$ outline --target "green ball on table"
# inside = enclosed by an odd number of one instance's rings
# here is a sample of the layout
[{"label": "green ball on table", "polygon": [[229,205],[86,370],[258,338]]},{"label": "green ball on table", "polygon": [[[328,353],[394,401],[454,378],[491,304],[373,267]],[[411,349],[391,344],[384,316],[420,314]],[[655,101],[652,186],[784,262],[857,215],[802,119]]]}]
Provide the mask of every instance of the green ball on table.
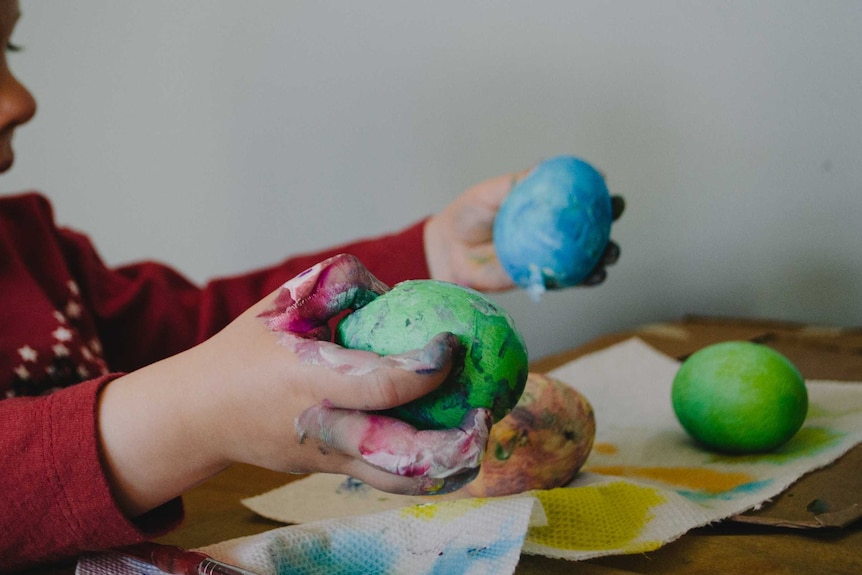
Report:
[{"label": "green ball on table", "polygon": [[775,449],[793,437],[803,424],[807,415],[808,395],[804,380],[794,365],[780,353],[760,344],[743,341],[729,341],[708,346],[696,352],[684,361],[674,378],[671,397],[674,411],[681,425],[695,439],[708,448],[716,451],[739,454],[766,452]]}]

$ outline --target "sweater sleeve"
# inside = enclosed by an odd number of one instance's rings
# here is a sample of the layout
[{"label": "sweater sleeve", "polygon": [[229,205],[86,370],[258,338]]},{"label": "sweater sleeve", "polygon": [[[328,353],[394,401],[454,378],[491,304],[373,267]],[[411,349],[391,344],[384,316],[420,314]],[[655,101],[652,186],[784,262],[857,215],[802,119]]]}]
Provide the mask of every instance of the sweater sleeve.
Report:
[{"label": "sweater sleeve", "polygon": [[[323,251],[298,255],[284,261],[277,266],[247,275],[220,280],[206,285],[203,300],[205,304],[199,339],[204,339],[217,331],[245,309],[289,280],[317,263],[337,254],[348,253],[357,257],[376,277],[389,286],[408,279],[426,279],[430,276],[425,255],[423,234],[425,219],[398,232],[340,245]],[[233,307],[220,303],[232,301],[240,304]]]},{"label": "sweater sleeve", "polygon": [[183,514],[181,501],[177,498],[133,522],[124,515],[113,499],[101,462],[96,425],[97,396],[103,386],[119,375],[113,374],[72,386],[47,396],[6,399],[0,403],[0,467],[3,471],[0,483],[4,488],[4,502],[0,509],[0,573],[70,557],[85,551],[128,544],[160,535],[179,524]]}]

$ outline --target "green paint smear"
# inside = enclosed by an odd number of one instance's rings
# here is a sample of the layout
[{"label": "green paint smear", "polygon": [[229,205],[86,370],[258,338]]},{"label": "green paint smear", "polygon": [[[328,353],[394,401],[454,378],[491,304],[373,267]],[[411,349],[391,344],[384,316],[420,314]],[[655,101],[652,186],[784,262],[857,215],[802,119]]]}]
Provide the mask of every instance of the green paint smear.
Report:
[{"label": "green paint smear", "polygon": [[500,443],[496,443],[494,450],[494,456],[497,460],[504,461],[508,460],[510,458],[513,451],[513,447],[511,443],[505,447]]},{"label": "green paint smear", "polygon": [[824,406],[812,403],[809,403],[809,406],[807,415],[807,419],[828,417],[831,418],[838,418],[853,414],[859,413],[861,411],[857,408],[853,408],[838,410],[824,407]]},{"label": "green paint smear", "polygon": [[808,411],[806,417],[809,418],[830,417],[834,417],[835,415],[832,411],[828,410],[821,406],[813,403],[809,403]]},{"label": "green paint smear", "polygon": [[535,492],[543,506],[548,519],[548,526],[530,528],[526,537],[531,542],[553,548],[578,551],[615,550],[630,553],[643,552],[656,549],[661,546],[661,541],[635,541],[645,527],[654,517],[653,508],[665,502],[665,498],[657,489],[624,482],[616,482],[611,484],[569,488],[562,488]]},{"label": "green paint smear", "polygon": [[779,465],[804,457],[814,455],[837,444],[846,434],[829,428],[819,427],[802,427],[790,440],[771,452],[758,454],[732,455],[716,454],[711,458],[711,462],[732,464],[769,463]]}]

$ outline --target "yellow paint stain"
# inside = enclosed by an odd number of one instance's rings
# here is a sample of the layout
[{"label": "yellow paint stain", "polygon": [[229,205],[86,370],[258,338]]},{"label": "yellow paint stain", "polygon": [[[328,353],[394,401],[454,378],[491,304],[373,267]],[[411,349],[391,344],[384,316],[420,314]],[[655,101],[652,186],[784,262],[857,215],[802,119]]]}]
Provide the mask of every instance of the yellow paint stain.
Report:
[{"label": "yellow paint stain", "polygon": [[405,517],[410,517],[423,520],[451,520],[459,518],[473,510],[482,507],[487,504],[487,499],[483,498],[467,498],[455,500],[445,501],[438,503],[421,504],[403,508],[400,514]]},{"label": "yellow paint stain", "polygon": [[615,455],[618,453],[618,449],[616,445],[609,443],[595,443],[592,448],[594,452],[603,455]]},{"label": "yellow paint stain", "polygon": [[658,490],[625,482],[617,482],[604,485],[596,485],[574,488],[563,488],[535,492],[543,506],[548,519],[548,526],[530,528],[527,535],[528,540],[537,544],[564,550],[618,550],[631,553],[650,551],[661,546],[661,541],[636,541],[644,528],[654,516],[652,508],[665,502],[665,498]]},{"label": "yellow paint stain", "polygon": [[712,494],[722,493],[752,482],[757,479],[747,474],[738,472],[728,472],[705,468],[693,467],[645,467],[625,465],[616,465],[614,466],[600,466],[590,467],[589,471],[605,475],[627,477],[652,480],[675,486]]}]

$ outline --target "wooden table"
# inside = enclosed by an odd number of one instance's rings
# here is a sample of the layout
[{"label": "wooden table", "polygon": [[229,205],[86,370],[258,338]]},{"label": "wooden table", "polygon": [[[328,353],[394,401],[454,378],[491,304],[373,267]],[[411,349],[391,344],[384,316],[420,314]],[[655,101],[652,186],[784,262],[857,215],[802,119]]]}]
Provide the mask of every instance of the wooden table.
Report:
[{"label": "wooden table", "polygon": [[[606,575],[630,573],[654,574],[727,573],[786,574],[862,574],[862,520],[841,528],[792,529],[728,521],[713,526],[696,529],[658,550],[644,554],[599,558],[577,563],[524,555],[515,573],[545,575],[577,573]],[[687,317],[678,321],[650,325],[600,338],[578,348],[533,362],[531,369],[538,372],[547,371],[585,354],[636,336],[672,357],[683,358],[707,344],[734,339],[754,340],[776,349],[790,358],[807,379],[862,381],[862,329],[837,329],[766,321]],[[240,500],[280,486],[291,480],[289,476],[247,466],[236,466],[189,492],[185,498],[187,518],[183,527],[159,540],[192,548],[276,528],[283,525],[258,516],[240,504]],[[777,504],[786,513],[793,496],[818,488],[818,482],[826,480],[850,482],[849,489],[862,496],[862,446],[858,446],[834,465],[805,477],[760,512],[767,519]],[[811,501],[799,495],[799,502]]]}]

